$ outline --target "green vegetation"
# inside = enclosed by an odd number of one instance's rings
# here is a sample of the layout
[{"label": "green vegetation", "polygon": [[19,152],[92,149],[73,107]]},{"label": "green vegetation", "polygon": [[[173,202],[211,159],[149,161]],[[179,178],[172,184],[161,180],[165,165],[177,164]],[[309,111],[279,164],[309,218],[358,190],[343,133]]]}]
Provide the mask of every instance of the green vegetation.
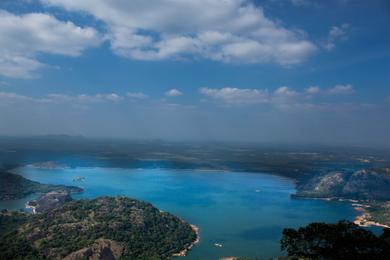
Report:
[{"label": "green vegetation", "polygon": [[375,236],[372,232],[359,227],[353,223],[346,221],[341,221],[335,224],[315,223],[310,224],[306,227],[302,227],[297,230],[293,229],[284,229],[281,244],[282,249],[287,251],[289,257],[296,257],[300,259],[373,259],[382,260],[387,259],[390,254],[390,240],[389,242],[390,233],[388,229],[379,237]]},{"label": "green vegetation", "polygon": [[46,258],[55,259],[69,256],[71,260],[91,256],[96,250],[112,255],[116,255],[123,259],[166,259],[188,247],[196,238],[196,234],[189,224],[168,213],[160,211],[151,204],[123,197],[112,198],[108,197],[103,197],[93,200],[86,200],[72,201],[50,211],[28,217],[21,213],[3,213],[0,219],[0,245],[0,259],[23,259],[35,257],[41,259]]},{"label": "green vegetation", "polygon": [[26,222],[29,216],[25,213],[19,212],[9,212],[4,209],[0,215],[0,259],[37,259],[39,256],[37,251],[32,248],[29,244],[26,239],[22,238],[17,235],[17,228]]},{"label": "green vegetation", "polygon": [[60,190],[64,190],[70,193],[80,192],[84,191],[81,188],[72,186],[56,185],[41,184],[37,182],[29,180],[19,175],[6,172],[0,172],[0,200],[5,200],[18,199],[34,193],[43,193]]}]

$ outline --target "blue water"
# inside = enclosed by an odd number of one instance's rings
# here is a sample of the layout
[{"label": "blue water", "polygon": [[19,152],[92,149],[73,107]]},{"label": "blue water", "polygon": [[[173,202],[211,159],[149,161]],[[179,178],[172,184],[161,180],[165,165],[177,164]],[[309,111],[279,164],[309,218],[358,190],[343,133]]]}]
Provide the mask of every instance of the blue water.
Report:
[{"label": "blue water", "polygon": [[[229,256],[241,256],[265,259],[275,256],[284,255],[280,250],[279,240],[284,227],[298,227],[316,221],[335,222],[342,219],[353,219],[356,213],[349,203],[314,200],[298,200],[290,199],[290,194],[295,193],[294,184],[291,180],[277,176],[257,173],[225,172],[216,171],[144,169],[92,168],[82,167],[69,169],[49,170],[36,169],[31,167],[19,168],[20,174],[27,178],[43,183],[75,185],[85,188],[85,192],[73,198],[92,198],[105,195],[123,195],[150,202],[160,209],[170,212],[195,225],[200,228],[201,240],[185,259],[216,259]],[[73,179],[78,176],[86,177],[84,182],[74,182]],[[214,243],[223,244],[222,248],[215,247]]]}]

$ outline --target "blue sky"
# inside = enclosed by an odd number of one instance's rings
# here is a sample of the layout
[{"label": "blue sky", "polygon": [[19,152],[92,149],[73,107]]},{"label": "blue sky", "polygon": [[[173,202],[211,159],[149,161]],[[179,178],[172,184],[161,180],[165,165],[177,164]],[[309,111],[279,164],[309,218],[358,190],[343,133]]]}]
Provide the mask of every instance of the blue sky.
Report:
[{"label": "blue sky", "polygon": [[0,135],[66,134],[128,138],[154,138],[186,140],[222,140],[266,142],[390,145],[390,29],[390,5],[388,1],[331,0],[326,1],[290,0],[200,0],[196,1],[164,0],[143,1],[107,0],[31,0],[9,1],[0,1]]}]

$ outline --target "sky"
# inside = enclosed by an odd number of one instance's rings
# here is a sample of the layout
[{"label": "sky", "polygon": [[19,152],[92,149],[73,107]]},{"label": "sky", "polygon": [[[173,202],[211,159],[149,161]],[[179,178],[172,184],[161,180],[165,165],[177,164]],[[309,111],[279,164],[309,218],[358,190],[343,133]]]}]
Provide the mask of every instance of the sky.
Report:
[{"label": "sky", "polygon": [[133,139],[147,139],[262,142],[346,145],[390,146],[390,2],[386,0],[317,0],[122,0],[0,0],[0,136],[19,136],[60,134]]}]

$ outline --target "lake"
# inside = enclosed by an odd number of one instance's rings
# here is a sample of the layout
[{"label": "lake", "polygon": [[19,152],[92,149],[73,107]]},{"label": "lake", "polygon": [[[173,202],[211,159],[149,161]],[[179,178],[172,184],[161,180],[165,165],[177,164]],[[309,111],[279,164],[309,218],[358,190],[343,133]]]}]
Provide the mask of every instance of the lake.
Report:
[{"label": "lake", "polygon": [[[85,192],[72,196],[77,199],[84,198],[93,198],[106,195],[111,196],[122,195],[141,200],[147,201],[162,210],[170,212],[190,223],[194,224],[200,228],[201,239],[185,259],[219,259],[220,257],[237,256],[266,259],[282,255],[279,242],[283,228],[288,227],[298,227],[315,221],[334,222],[343,219],[353,220],[356,215],[355,211],[349,203],[318,200],[300,199],[291,199],[290,195],[295,192],[294,181],[278,176],[259,173],[189,170],[104,168],[82,167],[46,170],[29,167],[17,169],[22,176],[42,183],[55,184],[76,185],[84,188]],[[6,207],[15,209],[23,207],[27,199],[22,200],[1,202],[0,208]],[[79,176],[85,177],[85,181],[72,181]],[[214,247],[215,243],[223,244],[223,247]]]}]

